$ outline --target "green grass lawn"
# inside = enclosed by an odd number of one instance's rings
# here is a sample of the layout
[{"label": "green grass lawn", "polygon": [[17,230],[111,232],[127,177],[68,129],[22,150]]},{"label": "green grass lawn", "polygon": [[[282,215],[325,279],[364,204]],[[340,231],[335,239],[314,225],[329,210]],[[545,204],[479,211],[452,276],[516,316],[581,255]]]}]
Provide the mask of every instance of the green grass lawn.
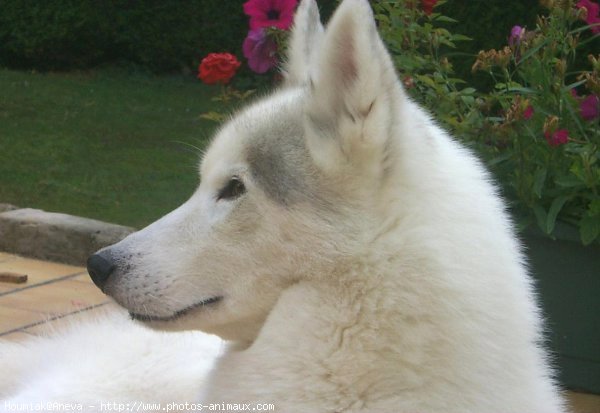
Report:
[{"label": "green grass lawn", "polygon": [[192,77],[160,77],[109,70],[79,73],[32,73],[0,69],[0,202],[73,214],[138,227],[146,225],[183,202],[193,191],[197,183],[198,149],[205,146],[215,126],[212,122],[200,119],[198,115],[216,107],[209,97],[218,90],[203,85]]}]

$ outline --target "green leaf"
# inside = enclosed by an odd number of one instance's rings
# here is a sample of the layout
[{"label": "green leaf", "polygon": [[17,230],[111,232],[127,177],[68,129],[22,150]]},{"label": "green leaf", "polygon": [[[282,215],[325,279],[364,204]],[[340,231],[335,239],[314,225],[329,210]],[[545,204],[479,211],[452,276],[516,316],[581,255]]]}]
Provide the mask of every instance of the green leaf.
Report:
[{"label": "green leaf", "polygon": [[505,161],[511,158],[512,156],[513,155],[509,152],[506,152],[494,158],[487,162],[488,166],[493,166],[497,164]]},{"label": "green leaf", "polygon": [[588,245],[592,243],[600,234],[600,215],[592,216],[587,215],[582,218],[579,224],[579,228],[580,232],[581,240],[584,245]]},{"label": "green leaf", "polygon": [[572,176],[564,176],[555,178],[555,183],[559,186],[567,188],[579,186],[583,185],[582,181],[576,177],[571,175]]},{"label": "green leaf", "polygon": [[467,105],[469,106],[473,106],[475,103],[475,98],[472,96],[461,96],[461,100]]},{"label": "green leaf", "polygon": [[545,210],[539,205],[535,205],[533,208],[537,223],[540,229],[545,232],[546,228],[547,215]]},{"label": "green leaf", "polygon": [[587,82],[585,81],[587,80],[582,80],[575,82],[565,86],[561,89],[562,92],[571,93],[571,90]]},{"label": "green leaf", "polygon": [[547,215],[545,227],[546,234],[550,234],[553,232],[557,217],[564,205],[569,198],[566,196],[562,196],[555,199],[552,203]]},{"label": "green leaf", "polygon": [[547,173],[547,169],[545,168],[538,168],[535,173],[534,176],[534,180],[533,191],[535,195],[539,198],[541,198],[542,190],[543,187],[546,179]]},{"label": "green leaf", "polygon": [[600,216],[600,199],[593,199],[590,203],[588,207],[588,214],[592,215],[596,215]]},{"label": "green leaf", "polygon": [[199,119],[200,118],[213,121],[218,123],[223,121],[226,119],[226,115],[214,111],[210,111],[210,112],[203,113],[199,115]]},{"label": "green leaf", "polygon": [[473,40],[473,39],[467,36],[459,34],[454,34],[451,36],[452,40],[459,41],[469,41]]},{"label": "green leaf", "polygon": [[510,92],[518,92],[526,95],[537,94],[539,93],[534,89],[525,87],[509,87],[508,90]]},{"label": "green leaf", "polygon": [[424,83],[428,86],[433,87],[437,86],[436,85],[433,79],[425,75],[418,75],[417,74],[416,79]]},{"label": "green leaf", "polygon": [[440,22],[444,22],[455,23],[458,21],[447,16],[439,15],[433,20]]}]

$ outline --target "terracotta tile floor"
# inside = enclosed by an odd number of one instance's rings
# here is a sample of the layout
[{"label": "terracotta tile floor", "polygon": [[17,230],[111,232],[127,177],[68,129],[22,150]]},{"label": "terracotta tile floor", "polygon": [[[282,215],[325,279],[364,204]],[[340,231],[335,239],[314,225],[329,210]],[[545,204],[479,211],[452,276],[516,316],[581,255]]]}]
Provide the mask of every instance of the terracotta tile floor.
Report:
[{"label": "terracotta tile floor", "polygon": [[[0,340],[9,340],[20,341],[59,327],[61,323],[91,311],[104,311],[110,302],[93,284],[84,268],[36,260],[0,252],[0,272],[12,272],[28,274],[28,282],[24,284],[11,284],[0,281]],[[600,396],[571,392],[566,393],[574,413],[600,413]]]},{"label": "terracotta tile floor", "polygon": [[23,284],[13,284],[5,282],[0,282],[0,340],[23,340],[32,334],[37,335],[41,330],[35,327],[44,324],[56,324],[62,319],[84,311],[91,311],[109,303],[109,299],[94,286],[84,268],[26,258],[0,252],[0,272],[8,272],[24,274],[28,274],[28,281]]}]

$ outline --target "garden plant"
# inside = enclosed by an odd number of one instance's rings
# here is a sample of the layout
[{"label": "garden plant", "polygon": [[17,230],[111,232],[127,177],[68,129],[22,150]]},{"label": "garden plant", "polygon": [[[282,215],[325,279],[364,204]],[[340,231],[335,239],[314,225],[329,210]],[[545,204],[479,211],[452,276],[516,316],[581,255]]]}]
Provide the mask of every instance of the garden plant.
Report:
[{"label": "garden plant", "polygon": [[[521,27],[518,21],[506,36],[506,44],[490,50],[483,50],[473,59],[472,72],[484,72],[490,79],[491,87],[482,90],[454,73],[453,62],[461,46],[470,40],[467,36],[452,33],[448,28],[456,21],[436,11],[446,2],[435,0],[398,0],[372,2],[380,32],[390,50],[407,92],[431,111],[433,117],[462,141],[479,153],[493,171],[522,228],[534,223],[547,235],[554,236],[557,220],[576,226],[584,246],[598,241],[600,233],[599,105],[600,87],[600,56],[590,54],[582,65],[577,53],[585,46],[600,41],[599,5],[591,0],[542,0],[546,13],[538,17],[535,27]],[[250,69],[259,74],[270,73],[274,81],[297,0],[248,0],[243,7],[249,18],[249,33],[243,44],[244,56]],[[221,67],[232,76],[221,76],[219,83],[228,84],[239,65],[228,64],[226,56]],[[245,98],[251,93],[242,93],[227,87],[218,99]],[[207,83],[212,82],[202,69],[208,56],[200,67],[200,78]],[[223,120],[223,114],[212,112],[206,116],[215,120]]]}]

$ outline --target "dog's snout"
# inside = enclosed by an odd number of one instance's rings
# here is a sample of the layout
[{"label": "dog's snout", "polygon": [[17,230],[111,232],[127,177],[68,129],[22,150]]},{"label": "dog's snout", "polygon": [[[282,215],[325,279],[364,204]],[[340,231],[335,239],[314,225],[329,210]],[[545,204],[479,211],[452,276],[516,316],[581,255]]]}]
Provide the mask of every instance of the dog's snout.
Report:
[{"label": "dog's snout", "polygon": [[95,285],[104,291],[104,288],[110,276],[116,267],[110,255],[104,252],[97,253],[90,256],[87,261],[87,269],[90,276]]}]

